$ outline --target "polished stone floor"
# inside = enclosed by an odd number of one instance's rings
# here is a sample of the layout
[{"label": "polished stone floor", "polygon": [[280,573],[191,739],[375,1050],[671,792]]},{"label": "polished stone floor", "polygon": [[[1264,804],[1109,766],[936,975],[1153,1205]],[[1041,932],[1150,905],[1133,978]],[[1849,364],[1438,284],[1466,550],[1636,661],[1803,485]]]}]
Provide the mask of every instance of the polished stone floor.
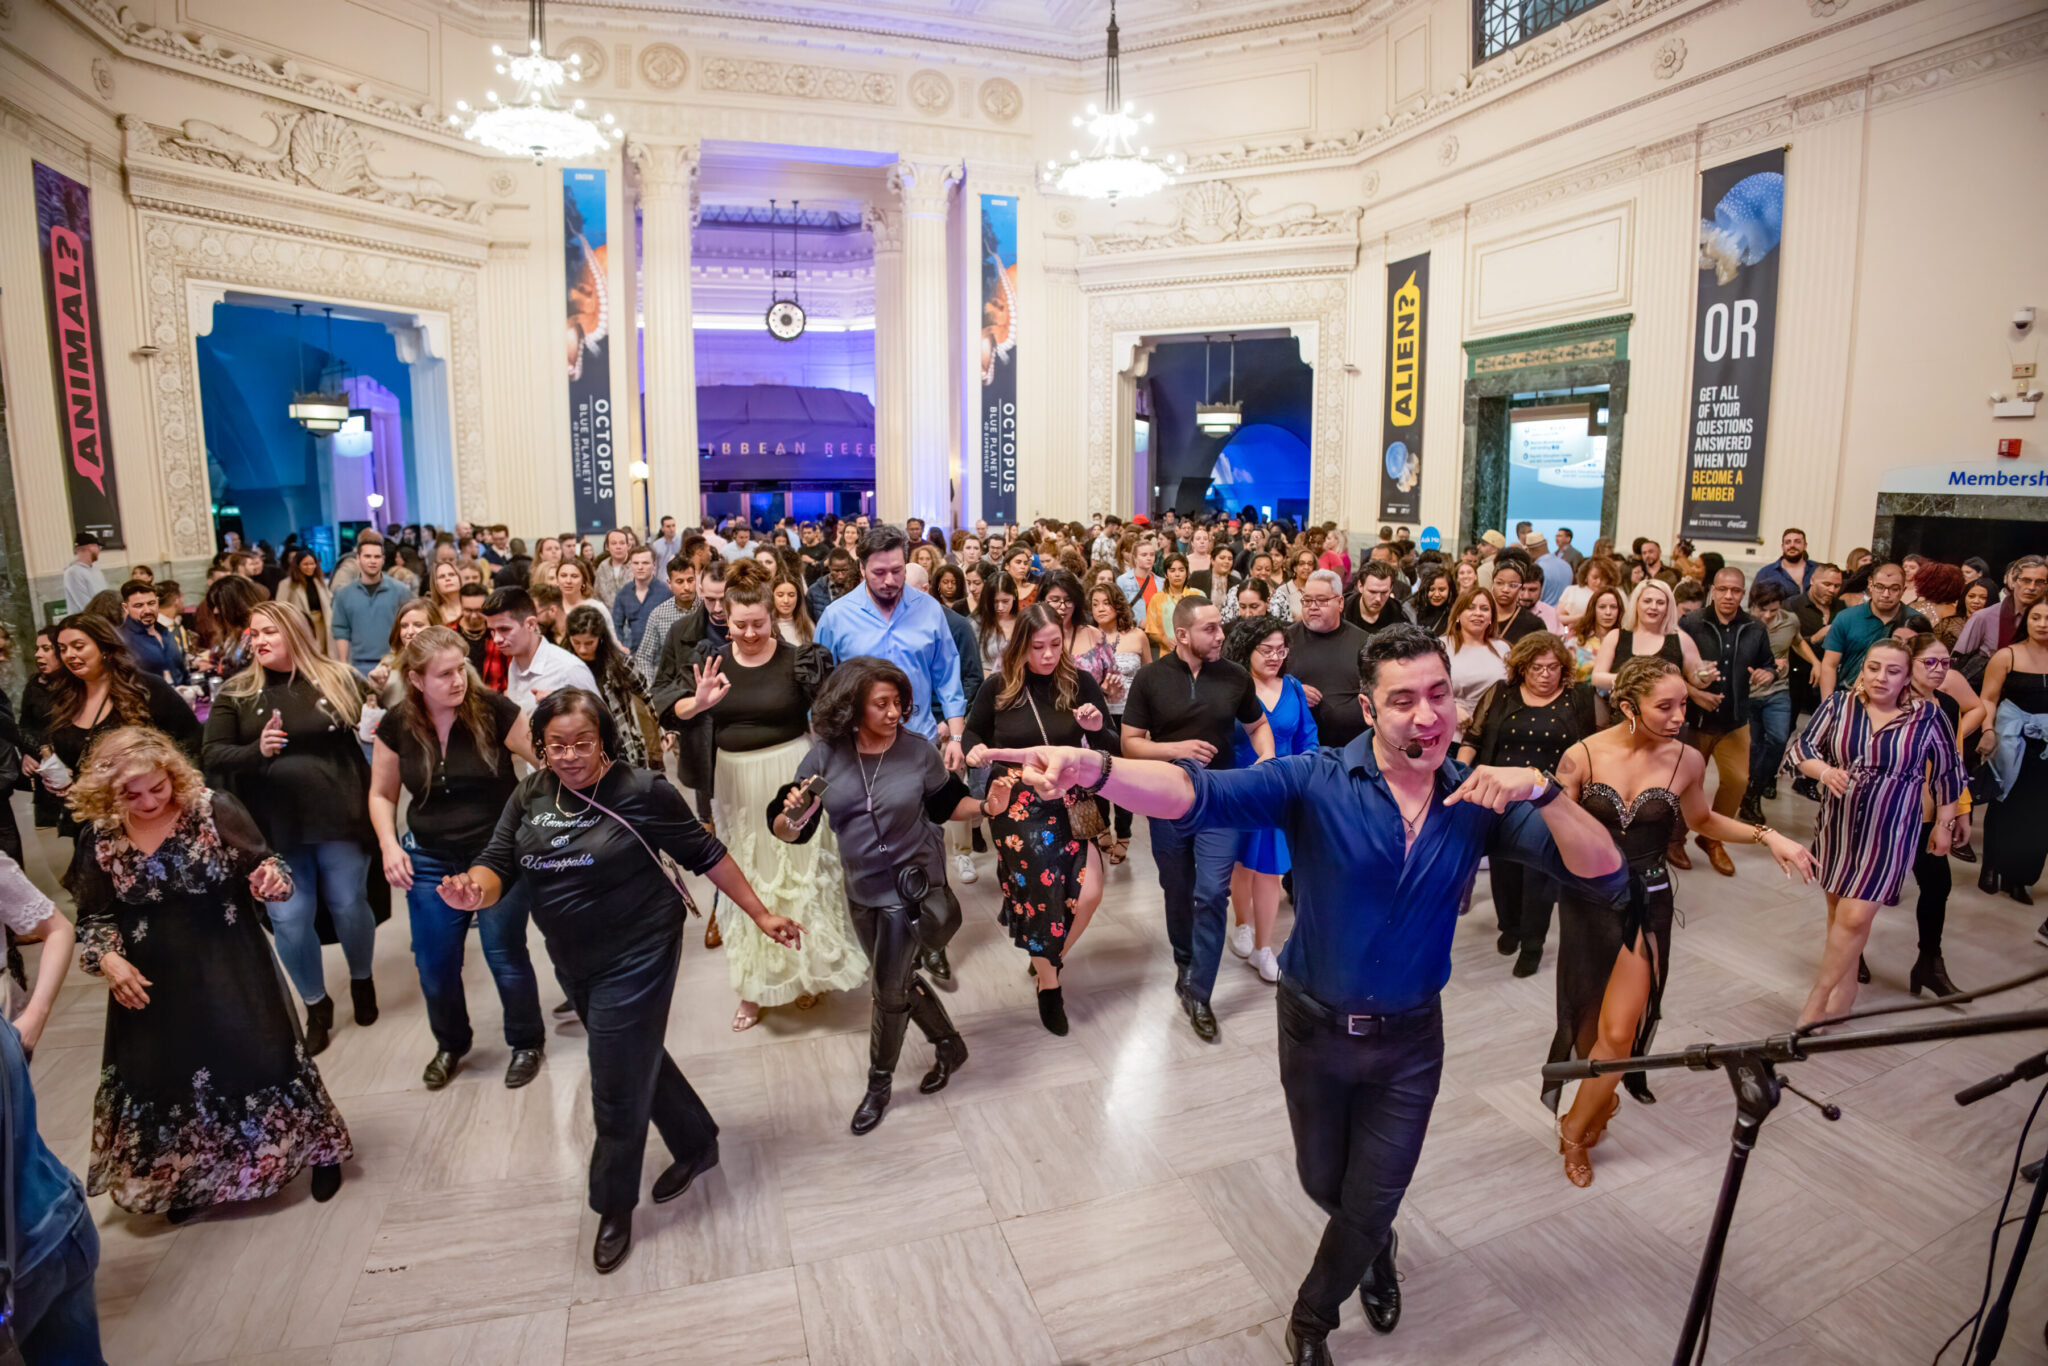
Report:
[{"label": "polished stone floor", "polygon": [[[1321,1226],[1296,1184],[1277,1070],[1271,988],[1227,956],[1216,996],[1222,1043],[1198,1042],[1172,1003],[1171,968],[1142,832],[1066,977],[1073,1032],[1061,1040],[1040,1029],[1022,959],[995,927],[991,877],[959,889],[968,911],[948,1002],[973,1055],[941,1096],[915,1092],[929,1050],[913,1040],[887,1122],[863,1139],[845,1130],[864,1078],[867,1002],[849,995],[733,1035],[725,961],[691,934],[667,1042],[722,1124],[723,1165],[677,1203],[641,1206],[631,1260],[609,1278],[592,1272],[583,1176],[591,1128],[581,1030],[557,1029],[541,1079],[518,1093],[502,1089],[503,1046],[486,1043],[447,1090],[428,1095],[417,1078],[432,1051],[401,915],[379,932],[380,1023],[340,1027],[320,1066],[353,1131],[358,1155],[337,1200],[317,1206],[302,1181],[276,1199],[176,1228],[93,1201],[103,1240],[100,1295],[110,1362],[463,1366],[508,1363],[1058,1363],[1241,1366],[1282,1361],[1284,1316]],[[1333,1346],[1339,1362],[1634,1366],[1669,1358],[1720,1177],[1733,1105],[1719,1074],[1664,1074],[1655,1107],[1626,1104],[1598,1152],[1590,1190],[1565,1182],[1536,1078],[1553,1026],[1553,972],[1517,981],[1497,956],[1484,882],[1456,940],[1444,1085],[1420,1168],[1399,1222],[1406,1318],[1391,1338],[1375,1337],[1352,1305]],[[2048,1044],[2039,1034],[1839,1055],[1787,1069],[1797,1084],[1844,1107],[1835,1125],[1791,1096],[1764,1131],[1733,1234],[1709,1356],[1747,1366],[1868,1366],[1925,1362],[1977,1302],[1991,1227],[2032,1095],[2018,1089],[1961,1111],[1949,1093]],[[1823,902],[1743,848],[1732,882],[1705,868],[1679,875],[1681,911],[1662,1044],[1753,1038],[1790,1024],[1821,946]],[[98,981],[75,974],[33,1063],[44,1131],[62,1159],[84,1170],[106,997]],[[2048,961],[2030,937],[2040,913],[1984,896],[1959,862],[1947,957],[1958,981],[1981,985]],[[1865,1002],[1901,1001],[1915,936],[1910,904],[1880,917]],[[2001,1362],[2047,1363],[2048,1252],[2038,1249]],[[471,948],[468,981],[480,1039],[491,1040],[499,1015],[480,954]],[[2048,1005],[2040,983],[1978,1010]],[[1802,830],[1812,808],[1788,798],[1773,815]],[[47,881],[57,846],[42,836],[30,864]],[[648,1179],[668,1160],[651,1140]]]}]

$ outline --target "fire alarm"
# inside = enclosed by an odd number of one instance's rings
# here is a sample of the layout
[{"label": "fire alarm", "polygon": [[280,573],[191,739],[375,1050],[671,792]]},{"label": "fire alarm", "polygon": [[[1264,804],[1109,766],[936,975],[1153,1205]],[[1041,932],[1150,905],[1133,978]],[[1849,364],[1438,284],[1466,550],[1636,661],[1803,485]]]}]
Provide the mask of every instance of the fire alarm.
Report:
[{"label": "fire alarm", "polygon": [[1999,439],[1998,446],[1998,453],[2001,458],[2020,458],[2023,440],[2015,438]]}]

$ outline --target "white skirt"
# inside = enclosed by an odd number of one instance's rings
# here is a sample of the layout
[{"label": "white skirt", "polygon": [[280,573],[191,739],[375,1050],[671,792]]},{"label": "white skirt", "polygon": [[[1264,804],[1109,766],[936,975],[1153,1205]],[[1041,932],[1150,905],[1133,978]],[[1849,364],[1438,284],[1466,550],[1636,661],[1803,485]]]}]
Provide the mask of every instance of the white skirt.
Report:
[{"label": "white skirt", "polygon": [[731,899],[720,897],[716,913],[734,990],[740,999],[766,1007],[789,1004],[802,995],[857,988],[866,981],[870,967],[851,925],[836,839],[824,821],[808,844],[787,844],[769,831],[764,813],[811,746],[801,737],[779,746],[752,752],[717,751],[713,811],[718,837],[741,868],[759,899],[771,912],[795,920],[802,928],[801,948],[791,950],[769,939]]}]

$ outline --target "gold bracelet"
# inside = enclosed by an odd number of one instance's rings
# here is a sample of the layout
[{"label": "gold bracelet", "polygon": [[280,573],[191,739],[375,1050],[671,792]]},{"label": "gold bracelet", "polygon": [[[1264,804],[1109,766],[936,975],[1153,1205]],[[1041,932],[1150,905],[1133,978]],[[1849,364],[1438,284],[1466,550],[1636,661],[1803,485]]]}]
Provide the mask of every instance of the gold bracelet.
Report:
[{"label": "gold bracelet", "polygon": [[1765,824],[1759,823],[1753,827],[1754,831],[1753,843],[1764,844],[1768,836],[1776,832]]}]

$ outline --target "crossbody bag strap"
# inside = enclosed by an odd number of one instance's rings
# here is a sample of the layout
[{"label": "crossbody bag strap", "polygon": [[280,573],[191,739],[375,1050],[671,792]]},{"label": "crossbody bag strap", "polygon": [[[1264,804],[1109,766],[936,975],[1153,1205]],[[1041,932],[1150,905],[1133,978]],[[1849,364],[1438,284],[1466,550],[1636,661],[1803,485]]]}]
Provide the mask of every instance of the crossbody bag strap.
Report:
[{"label": "crossbody bag strap", "polygon": [[611,818],[630,833],[654,862],[661,873],[682,899],[690,916],[701,916],[701,912],[672,860],[666,859],[648,843],[636,828],[622,816],[591,797],[578,793],[579,797],[590,807]]}]

